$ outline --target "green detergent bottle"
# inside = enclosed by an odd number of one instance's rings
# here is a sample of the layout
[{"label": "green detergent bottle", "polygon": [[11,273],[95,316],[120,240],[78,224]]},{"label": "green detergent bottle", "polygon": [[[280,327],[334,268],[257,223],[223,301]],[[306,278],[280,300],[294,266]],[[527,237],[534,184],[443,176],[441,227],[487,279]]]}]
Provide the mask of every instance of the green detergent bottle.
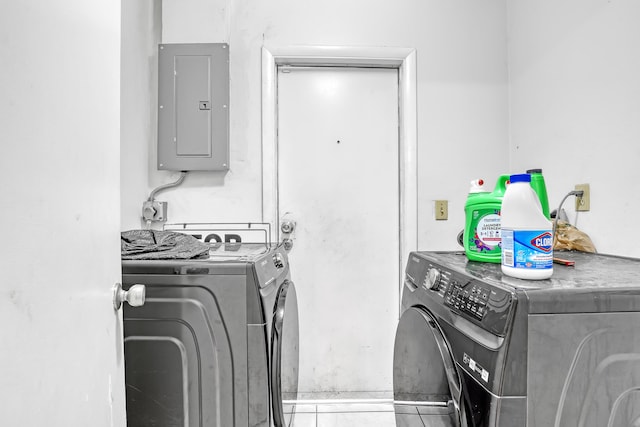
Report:
[{"label": "green detergent bottle", "polygon": [[475,180],[471,182],[471,186],[465,206],[465,227],[463,235],[464,246],[466,255],[469,260],[485,262],[501,263],[501,230],[500,215],[502,200],[509,178],[508,174],[499,176],[493,192],[489,192],[484,189],[482,180]]},{"label": "green detergent bottle", "polygon": [[543,175],[542,174],[542,169],[530,169],[525,172],[531,176],[531,186],[537,194],[540,201],[543,213],[547,219],[550,219],[550,214],[548,198],[547,191]]}]

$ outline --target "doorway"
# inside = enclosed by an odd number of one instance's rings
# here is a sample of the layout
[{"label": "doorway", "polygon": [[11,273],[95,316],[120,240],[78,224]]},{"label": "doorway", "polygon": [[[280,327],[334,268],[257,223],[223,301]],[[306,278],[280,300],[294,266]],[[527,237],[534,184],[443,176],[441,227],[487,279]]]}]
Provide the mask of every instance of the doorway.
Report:
[{"label": "doorway", "polygon": [[398,296],[394,284],[399,274],[398,113],[398,73],[396,69],[379,68],[278,67],[278,204],[280,214],[286,213],[296,223],[294,247],[290,254],[293,278],[303,286],[300,295],[300,392],[313,394],[330,392],[387,391],[391,389],[392,343],[398,314]]},{"label": "doorway", "polygon": [[[391,390],[391,358],[394,332],[397,321],[402,270],[409,251],[416,248],[416,212],[415,51],[410,49],[312,48],[265,49],[263,53],[263,220],[274,224],[274,239],[279,239],[278,225],[287,209],[299,227],[291,254],[293,279],[299,281],[301,328],[300,390],[314,397],[378,397]],[[344,100],[337,106],[325,105],[323,110],[308,110],[316,107],[299,102],[309,100],[309,96],[299,96],[306,87],[320,84],[326,94],[339,89],[361,87],[363,92],[350,96],[361,101],[348,107],[358,111],[370,105],[382,92],[375,90],[374,98],[368,99],[370,89],[388,85],[391,81],[393,89],[381,95],[383,113],[392,116],[381,145],[361,145],[375,140],[375,133],[359,140],[346,129],[336,128],[335,119],[341,116],[349,123],[354,117],[373,118],[377,113],[354,114],[343,111]],[[321,126],[305,135],[304,130],[322,123],[323,119],[332,121],[331,129]],[[366,202],[349,194],[359,190],[370,196]],[[361,124],[360,129],[377,128],[378,117],[373,122]],[[329,216],[322,219],[320,206],[328,207]],[[371,224],[360,224],[359,217],[373,220]],[[322,241],[332,249],[323,251]],[[378,156],[379,163],[370,161]]]}]

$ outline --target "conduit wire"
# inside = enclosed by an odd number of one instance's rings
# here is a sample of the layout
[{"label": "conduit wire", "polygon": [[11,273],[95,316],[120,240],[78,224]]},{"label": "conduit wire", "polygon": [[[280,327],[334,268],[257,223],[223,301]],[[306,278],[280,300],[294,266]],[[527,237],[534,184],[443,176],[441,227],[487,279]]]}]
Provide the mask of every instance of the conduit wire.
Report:
[{"label": "conduit wire", "polygon": [[188,172],[186,171],[181,171],[181,174],[179,178],[174,182],[162,185],[153,190],[152,191],[149,196],[147,200],[149,201],[153,201],[155,200],[155,196],[160,192],[165,190],[169,188],[175,187],[181,184],[184,180]]},{"label": "conduit wire", "polygon": [[556,214],[553,223],[553,243],[552,248],[555,247],[556,242],[557,238],[556,233],[558,220],[563,205],[567,198],[573,195],[573,196],[582,197],[585,191],[579,190],[574,190],[566,194],[560,203],[556,211]]}]

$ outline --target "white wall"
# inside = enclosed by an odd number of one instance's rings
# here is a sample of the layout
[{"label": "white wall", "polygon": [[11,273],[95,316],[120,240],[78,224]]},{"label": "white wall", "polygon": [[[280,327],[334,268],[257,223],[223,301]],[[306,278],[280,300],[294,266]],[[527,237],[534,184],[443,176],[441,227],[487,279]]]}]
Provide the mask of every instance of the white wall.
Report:
[{"label": "white wall", "polygon": [[[162,43],[206,42],[228,42],[230,46],[231,90],[230,121],[230,154],[231,170],[227,173],[190,173],[182,186],[160,194],[158,200],[169,201],[169,222],[192,222],[259,221],[261,217],[261,46],[318,45],[386,46],[417,48],[418,57],[419,249],[458,249],[455,237],[464,225],[463,207],[470,179],[480,176],[491,182],[508,167],[507,128],[506,8],[504,0],[478,2],[469,0],[437,1],[404,0],[393,2],[350,1],[298,2],[282,0],[259,2],[247,0],[163,0]],[[134,138],[124,146],[123,179],[123,228],[140,225],[138,218],[143,200],[153,188],[176,179],[178,174],[155,169],[155,123],[151,123],[144,133],[149,139]],[[450,199],[449,221],[436,222],[433,218],[434,199]],[[147,111],[123,115],[123,133],[148,120]],[[151,165],[147,179],[142,176],[139,169]],[[146,186],[147,195],[140,195],[141,185]],[[149,95],[148,103],[155,103],[154,95]]]},{"label": "white wall", "polygon": [[122,11],[121,64],[121,221],[122,230],[141,228],[140,219],[143,201],[148,197],[150,172],[156,168],[155,147],[150,142],[155,141],[157,133],[157,46],[161,39],[162,19],[162,0],[140,0],[132,1],[122,0],[121,5]]},{"label": "white wall", "polygon": [[592,238],[599,252],[639,257],[640,249],[635,240],[638,235],[636,213],[640,208],[640,198],[635,187],[640,180],[640,84],[640,2],[633,0],[541,0],[531,1],[520,0],[508,2],[511,131],[510,156],[511,172],[533,167],[543,167],[552,207],[557,205],[565,194],[574,189],[574,184],[589,183],[591,187],[591,211],[575,215],[573,197],[565,203],[571,221]]}]

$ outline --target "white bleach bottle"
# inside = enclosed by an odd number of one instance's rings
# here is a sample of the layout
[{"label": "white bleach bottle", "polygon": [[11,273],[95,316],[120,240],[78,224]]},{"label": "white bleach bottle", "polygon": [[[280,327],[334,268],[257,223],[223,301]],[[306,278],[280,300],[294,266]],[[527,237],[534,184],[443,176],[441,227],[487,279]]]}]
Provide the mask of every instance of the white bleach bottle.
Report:
[{"label": "white bleach bottle", "polygon": [[531,176],[527,174],[519,174],[510,176],[510,183],[507,187],[504,196],[501,209],[502,269],[503,274],[522,279],[539,280],[550,278],[553,272],[553,246],[552,223],[544,215],[539,198],[531,186]]}]

